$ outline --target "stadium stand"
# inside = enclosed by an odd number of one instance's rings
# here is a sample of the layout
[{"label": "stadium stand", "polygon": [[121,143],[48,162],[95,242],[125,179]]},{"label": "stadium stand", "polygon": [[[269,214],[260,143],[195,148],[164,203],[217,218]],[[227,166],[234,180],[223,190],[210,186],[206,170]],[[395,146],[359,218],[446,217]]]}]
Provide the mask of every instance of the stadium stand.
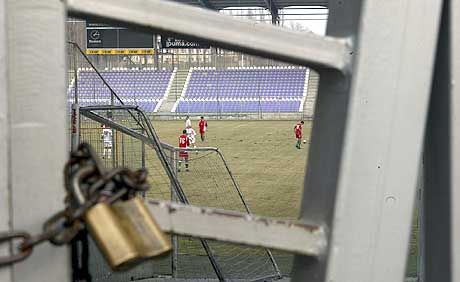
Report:
[{"label": "stadium stand", "polygon": [[213,68],[191,68],[181,96],[170,112],[188,113],[209,112],[225,112],[229,113],[236,112],[297,112],[301,111],[306,94],[309,69],[289,66],[287,67],[267,67],[229,68],[225,70],[217,70]]},{"label": "stadium stand", "polygon": [[[143,69],[118,69],[116,68],[110,71],[106,70],[100,73],[117,95],[121,98],[124,103],[132,105],[137,105],[147,112],[156,112],[165,98],[167,97],[176,70],[171,71],[165,70]],[[77,82],[79,101],[81,106],[100,104],[109,104],[111,96],[108,88],[94,71],[87,69],[80,69]],[[75,89],[75,83],[73,80],[68,90],[69,104],[73,101]]]},{"label": "stadium stand", "polygon": [[[308,69],[289,66],[287,67],[229,68],[225,70],[216,70],[212,68],[191,68],[186,79],[181,95],[172,108],[170,112],[185,113],[239,113],[272,112],[289,113],[302,111],[307,91],[307,85],[309,73]],[[105,70],[100,73],[124,103],[138,106],[147,112],[157,112],[161,105],[166,99],[172,84],[176,70],[132,69],[116,68],[112,70]],[[87,69],[79,69],[78,85],[79,102],[81,106],[103,104],[109,104],[111,98],[109,89],[94,71]],[[68,88],[69,107],[74,98],[75,84],[74,80]]]}]

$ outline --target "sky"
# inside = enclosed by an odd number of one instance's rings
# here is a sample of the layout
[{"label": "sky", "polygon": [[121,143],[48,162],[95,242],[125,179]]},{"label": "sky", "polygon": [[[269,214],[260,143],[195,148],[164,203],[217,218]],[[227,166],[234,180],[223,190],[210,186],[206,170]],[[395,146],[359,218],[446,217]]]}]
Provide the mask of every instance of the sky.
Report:
[{"label": "sky", "polygon": [[[286,28],[302,31],[308,31],[321,35],[325,34],[328,10],[323,7],[288,7],[288,8],[280,10],[280,17],[281,21],[280,25]],[[252,8],[231,8],[222,10],[221,13],[228,14],[242,18],[249,18],[250,20],[254,20],[271,24],[271,17],[268,12],[256,7]]]}]

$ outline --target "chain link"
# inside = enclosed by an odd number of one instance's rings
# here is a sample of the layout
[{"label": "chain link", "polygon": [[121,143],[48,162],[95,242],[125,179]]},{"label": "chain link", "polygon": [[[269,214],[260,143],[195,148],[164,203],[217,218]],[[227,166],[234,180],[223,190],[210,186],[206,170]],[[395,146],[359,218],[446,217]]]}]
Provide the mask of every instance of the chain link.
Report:
[{"label": "chain link", "polygon": [[112,204],[118,201],[132,198],[139,192],[143,192],[149,189],[147,181],[147,171],[143,169],[135,171],[124,168],[116,168],[109,171],[105,170],[96,154],[88,144],[82,143],[75,152],[72,152],[69,160],[64,167],[64,183],[66,190],[66,196],[64,201],[66,208],[48,218],[43,225],[43,232],[32,237],[28,232],[22,231],[0,232],[0,244],[10,244],[12,251],[10,256],[0,257],[0,267],[10,265],[26,259],[32,252],[35,246],[47,241],[58,246],[68,244],[85,227],[82,218],[89,209],[101,202]]}]

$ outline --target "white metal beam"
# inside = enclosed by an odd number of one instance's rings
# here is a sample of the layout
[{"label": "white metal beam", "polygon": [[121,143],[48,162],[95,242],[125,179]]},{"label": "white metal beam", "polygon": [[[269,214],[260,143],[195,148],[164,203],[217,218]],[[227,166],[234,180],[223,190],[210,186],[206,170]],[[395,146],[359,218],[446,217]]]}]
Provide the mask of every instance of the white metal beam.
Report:
[{"label": "white metal beam", "polygon": [[360,34],[358,39],[356,65],[353,74],[351,95],[338,184],[328,267],[326,281],[367,281],[371,282],[403,281],[404,277],[416,190],[419,164],[421,157],[430,86],[442,1],[426,0],[390,1],[366,0],[363,5]]},{"label": "white metal beam", "polygon": [[299,222],[279,220],[236,212],[181,204],[174,203],[166,201],[147,200],[148,207],[163,231],[175,234],[197,237],[259,247],[281,250],[309,256],[319,256],[324,250],[327,243],[323,227],[309,225]]},{"label": "white metal beam", "polygon": [[[361,1],[331,1],[328,34],[346,34],[351,32],[356,40],[350,80],[335,77],[330,73],[322,72],[307,172],[301,218],[308,222],[325,223],[331,231],[328,254],[317,262],[301,257],[297,257],[292,281],[331,281],[350,282],[363,281],[372,282],[403,281],[404,276],[420,158],[422,147],[441,6],[442,0],[417,0],[395,1],[365,0]],[[352,14],[360,21],[358,26],[348,20]]]},{"label": "white metal beam", "polygon": [[218,46],[244,51],[255,55],[266,56],[276,59],[321,68],[330,68],[344,72],[348,72],[349,52],[347,40],[329,37],[325,38],[311,33],[304,33],[296,32],[266,24],[258,24],[254,22],[238,19],[211,11],[163,0],[133,0],[129,1],[119,0],[67,0],[68,9],[71,15],[82,17],[93,17],[149,29],[155,32],[171,34],[177,34],[193,38],[205,39]]},{"label": "white metal beam", "polygon": [[[65,193],[63,187],[62,170],[67,158],[66,104],[65,67],[65,43],[64,32],[65,14],[64,5],[61,1],[49,0],[38,1],[20,0],[7,0],[8,36],[8,76],[9,80],[8,103],[10,128],[9,133],[10,142],[9,181],[12,202],[10,222],[14,230],[26,230],[32,233],[41,232],[43,223],[50,215],[63,208],[63,200]],[[51,282],[61,282],[70,281],[70,263],[67,248],[55,248],[48,244],[35,249],[29,259],[12,267],[12,282],[35,282],[41,280]]]}]

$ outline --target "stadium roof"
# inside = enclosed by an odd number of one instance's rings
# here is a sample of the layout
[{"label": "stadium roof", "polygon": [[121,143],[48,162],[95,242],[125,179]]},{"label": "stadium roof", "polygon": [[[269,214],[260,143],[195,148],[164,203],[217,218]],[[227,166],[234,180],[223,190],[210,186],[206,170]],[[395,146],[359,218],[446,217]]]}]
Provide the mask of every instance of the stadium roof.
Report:
[{"label": "stadium roof", "polygon": [[189,4],[203,7],[215,10],[219,10],[230,7],[263,7],[271,10],[272,6],[274,8],[280,9],[291,6],[327,6],[328,0],[174,0],[185,4]]},{"label": "stadium roof", "polygon": [[278,13],[279,9],[291,6],[327,6],[328,0],[175,0],[175,1],[186,4],[198,6],[214,10],[221,10],[230,7],[261,7],[266,8],[270,11],[272,18],[272,23],[276,23],[278,20]]}]

